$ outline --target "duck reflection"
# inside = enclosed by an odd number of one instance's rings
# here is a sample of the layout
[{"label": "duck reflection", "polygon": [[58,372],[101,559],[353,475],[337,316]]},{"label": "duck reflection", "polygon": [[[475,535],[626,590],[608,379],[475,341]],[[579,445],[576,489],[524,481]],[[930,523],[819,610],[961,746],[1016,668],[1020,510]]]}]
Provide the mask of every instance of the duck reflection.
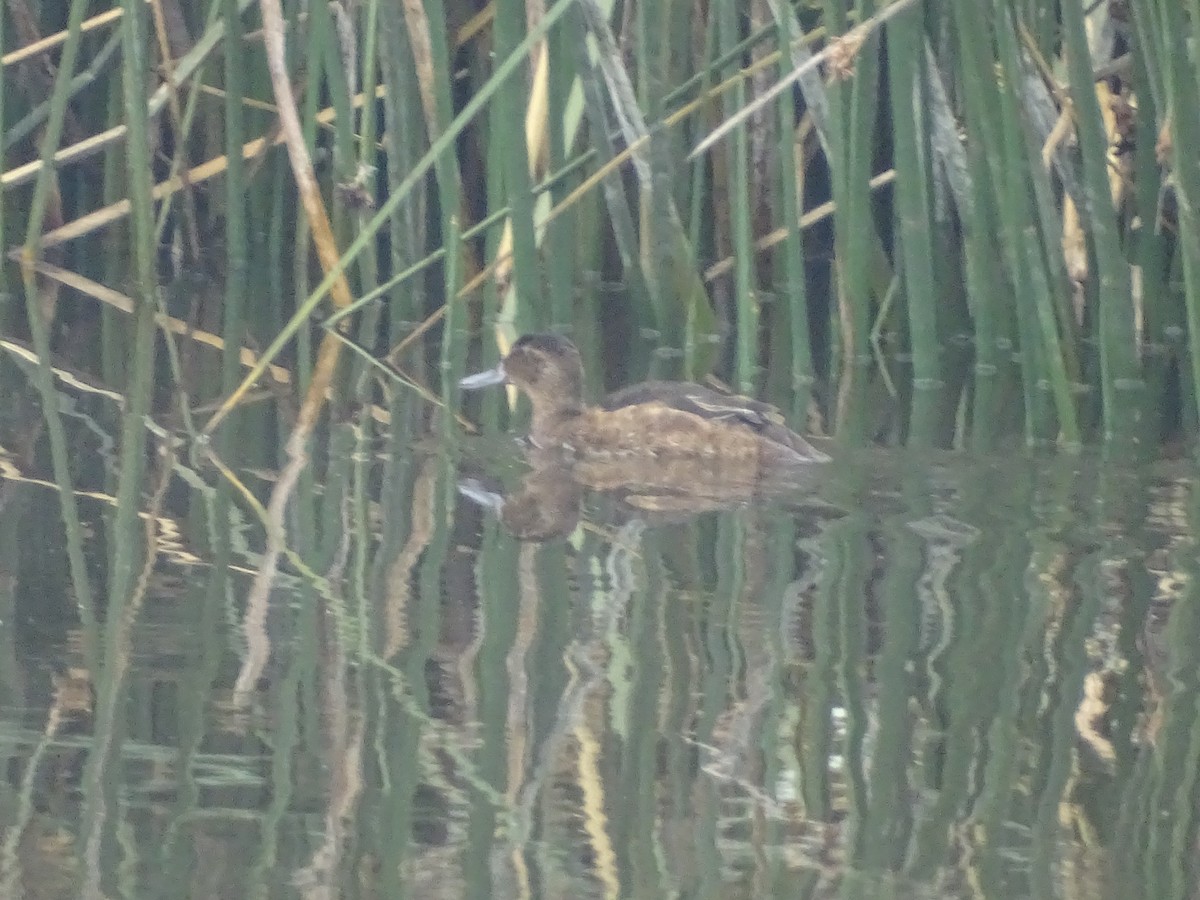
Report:
[{"label": "duck reflection", "polygon": [[524,541],[549,541],[570,536],[580,523],[585,497],[594,496],[610,501],[617,519],[637,518],[650,524],[678,523],[707,512],[732,509],[760,502],[798,499],[809,500],[817,482],[817,467],[806,467],[782,477],[763,478],[761,472],[736,472],[692,458],[636,458],[612,459],[581,457],[530,447],[525,457],[531,468],[516,490],[506,495],[487,488],[478,478],[465,478],[459,481],[459,491],[471,499],[498,512],[502,528],[514,538]]},{"label": "duck reflection", "polygon": [[506,532],[517,540],[535,542],[548,541],[566,537],[573,533],[580,519],[584,492],[583,486],[571,477],[568,467],[548,465],[540,469],[536,468],[526,475],[519,489],[507,495],[487,489],[478,478],[465,478],[459,481],[459,491],[476,502],[498,512],[501,525]]}]

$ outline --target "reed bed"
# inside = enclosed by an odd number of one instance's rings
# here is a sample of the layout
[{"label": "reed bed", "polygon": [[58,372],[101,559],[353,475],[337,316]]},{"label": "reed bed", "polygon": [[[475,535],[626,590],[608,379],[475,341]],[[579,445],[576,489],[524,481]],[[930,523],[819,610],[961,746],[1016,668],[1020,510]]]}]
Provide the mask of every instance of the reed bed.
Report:
[{"label": "reed bed", "polygon": [[[1195,146],[1197,67],[1186,51],[1195,20],[1178,4],[991,2],[950,6],[930,2],[706,5],[565,0],[542,7],[505,0],[477,10],[454,2],[294,4],[127,2],[101,13],[82,1],[10,0],[3,26],[4,241],[12,242],[3,285],[26,296],[25,315],[6,305],[3,326],[52,362],[57,315],[55,265],[132,299],[134,312],[79,312],[102,337],[98,372],[145,409],[157,356],[152,324],[186,270],[220,278],[223,294],[200,312],[226,349],[202,401],[227,400],[202,428],[212,433],[271,365],[284,357],[309,395],[302,407],[311,426],[341,368],[339,346],[353,342],[359,382],[374,357],[407,385],[426,386],[465,364],[469,332],[488,331],[488,355],[531,328],[575,327],[598,356],[641,332],[680,352],[674,374],[699,378],[716,365],[738,389],[796,395],[821,428],[851,436],[977,445],[1006,422],[1030,444],[1141,446],[1195,434],[1200,356],[1200,247],[1195,210],[1200,163],[1175,148]],[[240,367],[243,346],[267,347],[248,375]],[[455,400],[434,383],[416,396]],[[593,284],[619,284],[598,304]],[[325,297],[346,313],[330,325]],[[444,347],[428,355],[427,334]]]}]

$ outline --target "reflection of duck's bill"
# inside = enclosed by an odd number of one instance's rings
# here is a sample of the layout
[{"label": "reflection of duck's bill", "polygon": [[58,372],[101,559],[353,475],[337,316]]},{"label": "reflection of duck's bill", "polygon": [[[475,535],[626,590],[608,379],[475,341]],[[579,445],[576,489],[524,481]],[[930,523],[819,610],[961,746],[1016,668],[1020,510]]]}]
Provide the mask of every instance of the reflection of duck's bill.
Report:
[{"label": "reflection of duck's bill", "polygon": [[461,390],[473,390],[506,382],[507,376],[502,362],[492,369],[465,377],[458,382]]},{"label": "reflection of duck's bill", "polygon": [[461,494],[483,507],[498,511],[502,508],[504,501],[503,495],[488,490],[480,480],[475,478],[464,478],[459,480],[457,487]]}]

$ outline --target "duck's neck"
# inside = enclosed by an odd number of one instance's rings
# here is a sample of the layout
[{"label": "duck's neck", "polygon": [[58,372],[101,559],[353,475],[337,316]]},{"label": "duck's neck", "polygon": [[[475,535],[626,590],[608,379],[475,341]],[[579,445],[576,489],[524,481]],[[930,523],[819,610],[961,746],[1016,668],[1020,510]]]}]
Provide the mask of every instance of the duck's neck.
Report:
[{"label": "duck's neck", "polygon": [[553,402],[534,403],[532,409],[532,418],[530,430],[530,436],[534,443],[541,447],[547,447],[562,442],[563,433],[566,426],[583,414],[585,407],[580,398],[554,398]]}]

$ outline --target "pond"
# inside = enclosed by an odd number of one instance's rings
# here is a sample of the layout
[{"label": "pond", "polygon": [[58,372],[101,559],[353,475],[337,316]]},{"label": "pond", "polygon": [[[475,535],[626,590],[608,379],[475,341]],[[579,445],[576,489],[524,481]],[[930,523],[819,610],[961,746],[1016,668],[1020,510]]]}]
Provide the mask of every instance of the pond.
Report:
[{"label": "pond", "polygon": [[[495,407],[466,405],[466,420],[489,423],[475,437],[392,396],[333,417],[276,528],[267,507],[283,453],[253,412],[234,419],[212,454],[163,441],[148,458],[135,534],[152,538],[155,553],[131,568],[127,596],[105,594],[119,416],[111,398],[63,380],[59,386],[91,596],[80,596],[43,445],[26,377],[6,358],[2,378],[9,398],[0,525],[0,731],[7,767],[1,802],[0,895],[118,897],[1196,897],[1200,627],[1196,598],[1196,475],[1190,463],[1027,451],[900,447],[838,437],[820,444],[834,459],[773,490],[706,500],[598,490],[542,476]],[[536,536],[513,527],[517,508],[543,529]],[[27,442],[11,441],[24,408]]]}]

